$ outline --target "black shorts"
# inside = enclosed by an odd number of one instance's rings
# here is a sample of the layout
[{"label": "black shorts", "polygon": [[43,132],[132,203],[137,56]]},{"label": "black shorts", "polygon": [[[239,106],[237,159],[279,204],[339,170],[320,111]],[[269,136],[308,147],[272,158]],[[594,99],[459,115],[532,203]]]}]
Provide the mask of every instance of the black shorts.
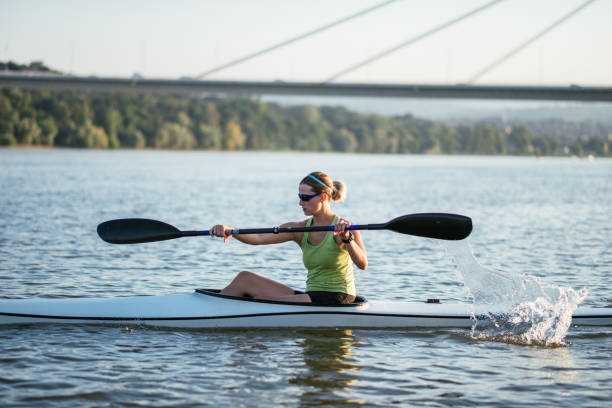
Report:
[{"label": "black shorts", "polygon": [[311,300],[312,304],[316,305],[329,306],[344,304],[350,304],[354,302],[356,296],[340,292],[315,291],[306,292],[309,296]]}]

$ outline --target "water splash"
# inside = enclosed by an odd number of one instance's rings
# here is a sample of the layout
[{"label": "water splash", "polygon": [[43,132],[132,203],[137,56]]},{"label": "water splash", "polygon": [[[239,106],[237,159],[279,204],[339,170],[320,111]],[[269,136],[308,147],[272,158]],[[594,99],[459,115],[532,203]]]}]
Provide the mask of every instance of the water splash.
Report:
[{"label": "water splash", "polygon": [[454,260],[468,293],[468,297],[473,300],[474,323],[471,334],[473,338],[502,341],[520,344],[554,346],[566,345],[564,339],[571,324],[572,313],[587,296],[587,288],[576,290],[542,282],[539,278],[525,274],[514,274],[485,268],[478,263],[467,240],[444,243]]}]

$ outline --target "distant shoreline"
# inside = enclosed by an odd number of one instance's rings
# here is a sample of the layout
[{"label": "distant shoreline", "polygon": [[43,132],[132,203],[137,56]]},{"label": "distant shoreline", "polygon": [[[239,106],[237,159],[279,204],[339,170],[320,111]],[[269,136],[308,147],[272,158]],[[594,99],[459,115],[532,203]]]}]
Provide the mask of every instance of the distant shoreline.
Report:
[{"label": "distant shoreline", "polygon": [[612,124],[556,120],[514,121],[493,118],[472,123],[451,123],[420,118],[410,114],[391,116],[358,113],[342,107],[305,105],[287,106],[264,102],[257,98],[206,98],[182,95],[160,95],[132,93],[100,93],[84,91],[61,91],[2,88],[0,94],[0,146],[118,149],[116,148],[141,149],[224,151],[297,151],[357,153],[475,155],[612,157]]},{"label": "distant shoreline", "polygon": [[236,150],[232,151],[226,150],[180,149],[135,148],[126,148],[106,149],[65,147],[57,146],[0,146],[0,150],[43,151],[75,151],[82,152],[91,151],[106,152],[110,153],[115,152],[144,152],[177,153],[208,153],[231,154],[249,154],[253,153],[272,154],[282,154],[286,153],[310,155],[316,154],[321,155],[361,155],[390,156],[394,157],[403,156],[434,157],[478,157],[501,158],[532,158],[536,160],[553,159],[559,159],[584,160],[588,161],[597,160],[612,160],[612,157],[608,157],[589,155],[581,157],[574,155],[558,155],[550,156],[495,154],[482,154],[472,153],[468,154],[458,153],[453,154],[435,153],[409,153],[401,154],[379,153],[355,152],[342,152],[328,151],[324,152],[314,151],[292,150]]}]

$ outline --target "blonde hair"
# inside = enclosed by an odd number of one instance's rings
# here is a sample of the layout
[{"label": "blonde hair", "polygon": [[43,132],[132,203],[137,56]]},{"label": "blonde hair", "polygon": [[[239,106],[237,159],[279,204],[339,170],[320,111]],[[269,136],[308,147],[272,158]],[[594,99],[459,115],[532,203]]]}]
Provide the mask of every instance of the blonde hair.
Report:
[{"label": "blonde hair", "polygon": [[337,201],[344,201],[346,194],[346,186],[344,182],[339,180],[333,181],[331,179],[328,175],[322,172],[315,171],[303,178],[300,183],[311,187],[316,194],[324,193],[324,192],[329,194],[332,200]]}]

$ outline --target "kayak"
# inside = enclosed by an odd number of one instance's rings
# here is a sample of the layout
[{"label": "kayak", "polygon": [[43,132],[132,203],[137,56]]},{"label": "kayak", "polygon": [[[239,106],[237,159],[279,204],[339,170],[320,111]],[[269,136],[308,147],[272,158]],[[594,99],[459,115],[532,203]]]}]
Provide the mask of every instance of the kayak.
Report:
[{"label": "kayak", "polygon": [[[154,296],[140,296],[104,298],[34,299],[0,300],[0,324],[86,324],[135,325],[178,328],[305,327],[387,328],[436,327],[470,327],[474,324],[471,304],[460,303],[443,303],[433,298],[423,302],[369,301],[362,297],[357,297],[354,303],[348,305],[330,306],[319,306],[300,303],[272,301],[222,295],[216,289],[196,289],[195,292]],[[572,324],[604,326],[612,326],[612,308],[593,308],[583,307],[574,311]],[[474,315],[481,318],[492,311],[475,310]]]}]

